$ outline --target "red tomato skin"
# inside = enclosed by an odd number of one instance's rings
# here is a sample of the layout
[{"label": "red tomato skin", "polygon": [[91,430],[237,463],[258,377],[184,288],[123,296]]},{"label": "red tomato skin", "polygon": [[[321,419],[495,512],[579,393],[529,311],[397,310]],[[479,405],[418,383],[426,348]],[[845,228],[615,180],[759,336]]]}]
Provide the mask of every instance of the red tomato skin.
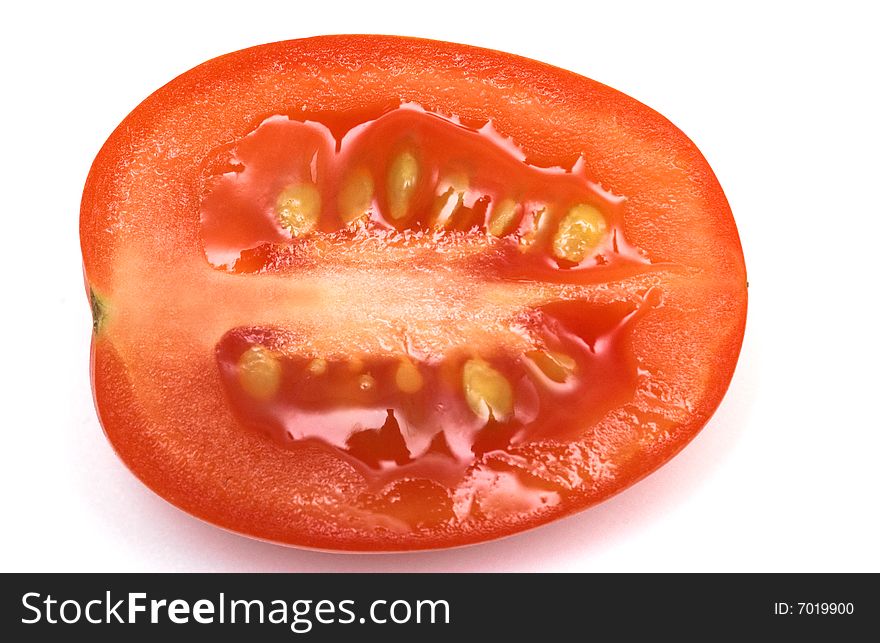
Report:
[{"label": "red tomato skin", "polygon": [[[543,524],[593,505],[632,485],[678,453],[709,420],[728,388],[738,357],[746,322],[747,298],[745,265],[736,226],[721,187],[700,151],[681,131],[656,112],[620,92],[570,72],[508,54],[463,45],[387,36],[327,36],[260,46],[219,57],[188,71],[149,96],[113,132],[94,161],[83,193],[80,229],[87,286],[105,305],[92,347],[92,385],[102,426],[119,457],[148,487],[176,506],[215,525],[256,538],[302,547],[351,551],[399,551],[449,547],[490,540]],[[639,323],[632,346],[659,399],[686,396],[682,408],[654,419],[663,427],[649,436],[627,413],[646,422],[657,409],[624,410],[596,432],[579,456],[570,456],[570,471],[583,473],[585,483],[558,490],[559,502],[545,511],[503,518],[485,517],[396,533],[358,514],[364,484],[358,473],[328,450],[313,446],[287,450],[239,427],[222,397],[210,344],[182,348],[161,320],[131,331],[132,274],[145,278],[138,286],[137,301],[177,316],[181,309],[168,296],[206,266],[200,245],[198,214],[203,160],[218,145],[241,138],[269,114],[359,112],[376,105],[395,106],[405,100],[476,125],[491,119],[496,129],[516,141],[535,165],[572,163],[583,154],[588,174],[613,193],[627,196],[624,230],[629,241],[647,252],[653,262],[683,266],[683,274],[663,280],[663,304]],[[132,248],[161,262],[133,268]],[[231,300],[229,322],[246,323]],[[608,475],[595,475],[598,466],[611,469]]]}]

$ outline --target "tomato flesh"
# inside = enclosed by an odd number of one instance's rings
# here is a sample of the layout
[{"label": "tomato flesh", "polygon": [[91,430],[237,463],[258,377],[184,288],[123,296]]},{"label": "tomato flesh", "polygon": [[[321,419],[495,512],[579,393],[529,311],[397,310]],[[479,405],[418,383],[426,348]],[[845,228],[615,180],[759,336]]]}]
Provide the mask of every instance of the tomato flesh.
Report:
[{"label": "tomato flesh", "polygon": [[212,61],[169,84],[131,114],[97,157],[84,194],[81,226],[86,275],[96,317],[93,354],[95,396],[103,428],[127,465],[158,493],[192,513],[232,530],[288,544],[346,550],[413,549],[452,546],[507,535],[597,503],[639,479],[673,456],[706,423],[730,380],[745,323],[745,270],[733,220],[717,182],[699,152],[668,121],[631,99],[586,79],[508,55],[449,44],[381,37],[329,37],[260,47]]}]

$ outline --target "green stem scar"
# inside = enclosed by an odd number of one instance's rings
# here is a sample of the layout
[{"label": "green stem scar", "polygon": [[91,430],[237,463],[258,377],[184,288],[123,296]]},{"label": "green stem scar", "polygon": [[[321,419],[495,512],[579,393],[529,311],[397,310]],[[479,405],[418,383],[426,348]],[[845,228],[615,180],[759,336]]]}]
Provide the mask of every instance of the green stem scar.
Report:
[{"label": "green stem scar", "polygon": [[100,332],[106,318],[107,312],[107,306],[106,302],[95,290],[90,288],[89,292],[89,296],[93,320],[93,331],[96,335]]}]

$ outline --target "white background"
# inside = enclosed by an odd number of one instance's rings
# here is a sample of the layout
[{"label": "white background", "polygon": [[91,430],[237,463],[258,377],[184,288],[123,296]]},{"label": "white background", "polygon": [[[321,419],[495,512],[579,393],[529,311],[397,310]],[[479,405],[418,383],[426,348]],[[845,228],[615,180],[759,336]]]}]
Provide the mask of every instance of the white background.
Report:
[{"label": "white background", "polygon": [[[834,8],[798,3],[736,3],[723,10],[710,3],[533,2],[529,3],[423,2],[204,2],[8,4],[2,20],[2,117],[3,321],[2,382],[2,571],[23,570],[361,570],[545,570],[549,571],[700,570],[880,570],[877,468],[880,454],[877,252],[880,240],[880,147],[877,16],[869,15],[871,3],[833,3]],[[329,33],[400,33],[463,42],[517,53],[572,70],[618,88],[664,113],[698,144],[722,182],[739,225],[751,282],[748,326],[741,359],[729,392],[713,420],[686,450],[656,474],[598,508],[523,535],[467,549],[409,555],[334,555],[283,548],[232,535],[189,517],[153,495],[120,465],[103,437],[93,409],[88,376],[90,316],[83,288],[77,226],[80,195],[92,158],[118,122],[154,89],[205,59],[258,43]]]}]

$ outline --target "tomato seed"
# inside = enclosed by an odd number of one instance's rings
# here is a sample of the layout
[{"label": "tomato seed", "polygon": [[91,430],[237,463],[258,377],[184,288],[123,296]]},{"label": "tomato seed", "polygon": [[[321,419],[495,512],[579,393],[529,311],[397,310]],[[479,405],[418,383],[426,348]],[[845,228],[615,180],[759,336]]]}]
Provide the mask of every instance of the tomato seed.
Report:
[{"label": "tomato seed", "polygon": [[327,361],[322,358],[314,358],[309,364],[307,368],[310,373],[315,376],[319,376],[325,374],[327,370],[328,366]]},{"label": "tomato seed", "polygon": [[279,195],[276,205],[276,212],[281,225],[295,237],[311,232],[316,227],[321,207],[321,198],[317,189],[312,183],[303,183],[290,186]]},{"label": "tomato seed", "polygon": [[510,415],[513,409],[513,390],[507,379],[498,371],[482,359],[475,358],[466,362],[462,371],[462,381],[466,400],[468,405],[475,414],[484,418],[492,418],[502,421]]},{"label": "tomato seed", "polygon": [[375,389],[376,385],[376,382],[375,378],[368,374],[362,374],[358,379],[358,388],[363,391],[369,391]]},{"label": "tomato seed", "polygon": [[435,199],[434,212],[434,225],[441,228],[449,226],[456,211],[462,207],[469,182],[467,176],[462,173],[454,173],[444,178],[439,184],[438,189],[446,189]]},{"label": "tomato seed", "polygon": [[389,211],[391,218],[397,220],[405,218],[409,213],[410,203],[416,188],[419,177],[419,167],[417,159],[410,151],[403,151],[393,161],[389,170],[387,187]]},{"label": "tomato seed", "polygon": [[507,233],[514,223],[521,210],[518,204],[512,199],[507,198],[501,201],[496,205],[492,209],[488,224],[488,231],[492,236],[500,237]]},{"label": "tomato seed", "polygon": [[605,219],[599,210],[593,206],[585,204],[579,204],[571,209],[560,223],[553,241],[553,253],[558,258],[577,263],[583,261],[601,241],[607,229]]},{"label": "tomato seed", "polygon": [[410,394],[416,393],[422,388],[424,380],[418,369],[413,363],[408,360],[403,360],[397,368],[395,375],[395,382],[397,386],[402,392]]},{"label": "tomato seed", "polygon": [[340,189],[338,200],[339,214],[344,223],[349,223],[366,215],[372,205],[374,194],[374,184],[372,174],[365,168],[361,167],[352,171],[343,183]]},{"label": "tomato seed", "polygon": [[238,361],[238,379],[241,386],[249,395],[258,400],[268,400],[275,396],[280,386],[282,369],[279,361],[275,355],[265,347],[261,345],[256,345],[251,347],[242,354]]},{"label": "tomato seed", "polygon": [[554,382],[563,383],[573,374],[576,369],[576,361],[570,356],[563,353],[548,351],[529,351],[524,355],[530,360],[539,368],[541,372]]}]

